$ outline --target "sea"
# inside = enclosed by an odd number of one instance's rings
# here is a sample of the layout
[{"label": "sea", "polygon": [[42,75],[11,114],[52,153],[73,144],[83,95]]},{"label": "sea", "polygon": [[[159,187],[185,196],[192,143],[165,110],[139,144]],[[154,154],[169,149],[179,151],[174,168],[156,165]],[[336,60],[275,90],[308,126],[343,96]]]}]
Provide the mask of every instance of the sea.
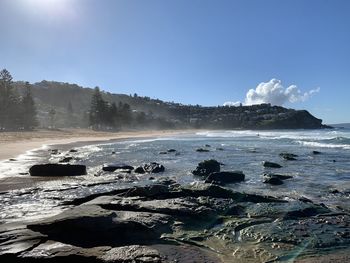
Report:
[{"label": "sea", "polygon": [[[83,176],[55,178],[37,181],[24,188],[0,192],[0,224],[19,221],[23,222],[54,215],[69,207],[64,205],[67,201],[93,194],[107,192],[115,189],[143,185],[155,184],[164,179],[171,179],[183,185],[200,183],[204,180],[191,174],[201,160],[214,159],[222,163],[221,171],[241,170],[245,175],[245,182],[231,184],[224,186],[235,191],[273,196],[287,200],[304,198],[333,207],[341,207],[350,211],[350,129],[324,129],[320,130],[275,130],[271,131],[245,130],[212,130],[180,133],[176,135],[111,141],[60,146],[46,146],[26,153],[13,160],[8,160],[0,162],[0,179],[2,184],[31,179],[27,169],[34,164],[49,162],[56,163],[66,155],[74,158],[70,163],[86,164],[89,174]],[[135,167],[150,162],[156,162],[165,166],[164,173],[139,175],[134,173],[102,172],[102,165],[110,163],[124,163]],[[280,185],[271,185],[263,183],[264,173],[275,173],[294,176]],[[288,161],[281,158],[280,153],[291,153],[297,155],[296,160]],[[283,168],[266,168],[261,164],[265,161],[279,163]],[[58,149],[60,154],[51,154],[51,149]],[[198,148],[208,149],[208,152],[196,152]],[[160,154],[174,148],[176,152]],[[73,148],[78,151],[73,153],[68,152]],[[315,155],[314,150],[320,153]]]}]

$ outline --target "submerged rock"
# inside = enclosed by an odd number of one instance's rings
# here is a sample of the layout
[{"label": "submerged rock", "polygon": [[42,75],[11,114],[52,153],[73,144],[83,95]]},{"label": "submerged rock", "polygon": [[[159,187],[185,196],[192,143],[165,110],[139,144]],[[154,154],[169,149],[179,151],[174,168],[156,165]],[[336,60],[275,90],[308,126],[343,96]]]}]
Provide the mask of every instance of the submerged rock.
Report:
[{"label": "submerged rock", "polygon": [[244,181],[245,177],[244,173],[241,171],[223,171],[221,172],[216,172],[212,173],[206,178],[205,182],[208,183],[220,184],[221,185],[238,182]]},{"label": "submerged rock", "polygon": [[287,175],[278,174],[272,173],[266,173],[262,176],[270,178],[274,177],[279,179],[284,180],[293,178],[293,176]]},{"label": "submerged rock", "polygon": [[313,150],[315,151],[312,151],[312,154],[317,155],[321,154],[321,152],[317,151]]},{"label": "submerged rock", "polygon": [[209,159],[211,160],[205,160],[199,163],[194,171],[192,171],[192,174],[200,176],[207,176],[212,173],[216,172],[220,172],[220,164],[217,160],[213,159]]},{"label": "submerged rock", "polygon": [[295,158],[299,156],[298,155],[290,153],[280,153],[279,156],[286,160],[298,160]]},{"label": "submerged rock", "polygon": [[209,150],[207,149],[200,148],[196,149],[196,152],[209,152]]},{"label": "submerged rock", "polygon": [[29,170],[30,175],[33,176],[48,176],[46,177],[53,176],[69,176],[86,175],[87,171],[86,170],[86,166],[84,165],[79,165],[59,164],[41,164],[37,165],[33,165]]},{"label": "submerged rock", "polygon": [[129,171],[134,169],[134,167],[126,164],[120,163],[109,163],[111,164],[107,164],[103,165],[102,170],[105,171],[113,172],[117,170],[129,170]]},{"label": "submerged rock", "polygon": [[70,156],[66,156],[68,157],[65,157],[59,160],[60,163],[65,163],[69,162],[74,159],[74,158]]},{"label": "submerged rock", "polygon": [[279,185],[283,184],[283,181],[277,177],[265,177],[263,181],[263,183],[267,183],[273,185]]},{"label": "submerged rock", "polygon": [[265,161],[264,160],[263,165],[264,167],[273,168],[281,168],[282,166],[276,163]]},{"label": "submerged rock", "polygon": [[166,171],[164,166],[160,164],[155,162],[150,162],[152,163],[145,164],[136,168],[135,168],[134,172],[137,173],[141,174],[148,173],[158,173]]}]

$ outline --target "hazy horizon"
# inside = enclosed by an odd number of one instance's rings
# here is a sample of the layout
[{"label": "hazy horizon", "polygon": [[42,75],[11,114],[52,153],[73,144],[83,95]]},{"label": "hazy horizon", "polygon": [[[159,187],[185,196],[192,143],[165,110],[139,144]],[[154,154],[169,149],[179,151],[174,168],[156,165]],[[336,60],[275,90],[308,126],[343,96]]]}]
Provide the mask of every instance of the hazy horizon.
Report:
[{"label": "hazy horizon", "polygon": [[243,103],[247,105],[266,102],[291,108],[306,109],[326,123],[350,123],[347,101],[350,95],[347,85],[350,81],[348,70],[350,63],[350,34],[348,30],[350,5],[349,1],[253,1],[153,1],[35,0],[2,0],[0,4],[0,25],[2,36],[0,43],[1,68],[7,68],[16,80],[35,82],[46,80],[74,83],[86,87],[99,87],[112,93],[137,94],[167,101],[208,106]]}]

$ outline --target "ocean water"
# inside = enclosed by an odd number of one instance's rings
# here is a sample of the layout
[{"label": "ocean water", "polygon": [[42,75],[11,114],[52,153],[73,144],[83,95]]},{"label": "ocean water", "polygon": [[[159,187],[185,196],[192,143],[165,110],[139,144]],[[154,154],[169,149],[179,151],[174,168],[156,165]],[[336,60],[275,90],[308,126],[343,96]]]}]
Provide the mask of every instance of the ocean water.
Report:
[{"label": "ocean water", "polygon": [[[29,167],[34,164],[48,161],[56,162],[64,156],[70,155],[76,159],[70,163],[81,163],[88,166],[88,175],[71,178],[62,178],[39,182],[32,186],[23,189],[4,192],[0,194],[0,222],[32,220],[39,217],[50,216],[59,212],[66,207],[61,206],[62,202],[93,193],[109,191],[113,189],[138,185],[153,184],[161,177],[169,177],[182,184],[194,184],[202,179],[192,175],[191,171],[195,169],[199,162],[208,159],[215,159],[224,164],[221,171],[242,170],[246,176],[245,182],[226,185],[231,189],[242,192],[271,195],[285,199],[296,199],[302,197],[308,198],[318,203],[324,203],[330,206],[340,206],[350,209],[349,201],[350,197],[350,130],[342,129],[328,130],[234,131],[204,131],[182,134],[177,136],[118,141],[74,147],[79,152],[75,153],[68,153],[69,148],[63,148],[60,155],[50,155],[47,146],[42,149],[22,155],[15,162],[5,161],[0,164],[0,175],[2,179],[15,177],[20,180],[25,180],[29,178],[28,174],[18,174],[27,172]],[[164,165],[166,169],[164,173],[147,175],[108,173],[101,173],[102,165],[106,163],[123,163],[135,166],[148,162],[157,162]],[[275,186],[262,183],[263,175],[266,171],[293,176],[293,178],[285,181],[283,185]],[[283,152],[298,154],[297,161],[285,161],[278,155]],[[269,161],[278,163],[282,165],[281,169],[263,168],[262,161]],[[176,149],[176,153],[158,154],[169,149]],[[207,148],[209,152],[196,152],[196,148]],[[318,151],[322,154],[315,155],[311,152]],[[331,193],[335,188],[341,193]]]}]

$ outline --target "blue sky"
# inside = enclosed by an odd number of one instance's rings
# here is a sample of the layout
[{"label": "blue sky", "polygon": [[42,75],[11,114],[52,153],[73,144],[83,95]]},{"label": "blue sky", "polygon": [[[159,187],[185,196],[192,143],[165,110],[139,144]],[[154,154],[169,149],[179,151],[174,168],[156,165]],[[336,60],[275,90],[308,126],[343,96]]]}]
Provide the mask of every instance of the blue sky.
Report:
[{"label": "blue sky", "polygon": [[30,0],[0,0],[0,68],[7,68],[16,80],[40,81],[44,79],[75,83],[88,87],[99,86],[103,89],[116,93],[137,94],[186,104],[221,105],[227,101],[244,101],[249,89],[254,89],[262,82],[268,83],[272,79],[279,79],[284,88],[294,85],[303,93],[319,88],[319,92],[293,103],[286,101],[285,106],[306,109],[327,123],[350,122],[350,108],[348,104],[350,97],[350,1],[332,0],[245,0],[239,1],[229,0]]}]

